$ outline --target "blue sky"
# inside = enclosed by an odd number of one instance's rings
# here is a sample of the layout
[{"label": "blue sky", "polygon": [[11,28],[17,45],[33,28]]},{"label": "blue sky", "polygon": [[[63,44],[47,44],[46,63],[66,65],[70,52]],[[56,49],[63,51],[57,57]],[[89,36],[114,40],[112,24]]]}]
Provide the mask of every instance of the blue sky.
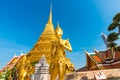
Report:
[{"label": "blue sky", "polygon": [[53,20],[54,28],[59,20],[60,25],[64,32],[63,37],[64,39],[69,38],[72,46],[73,50],[71,53],[67,52],[67,57],[71,59],[71,60],[75,65],[76,69],[81,67],[85,65],[86,63],[85,57],[84,50],[87,50],[89,52],[93,52],[94,47],[95,48],[99,50],[104,50],[105,46],[101,38],[101,33],[103,32],[106,34],[108,34],[107,28],[110,23],[111,23],[112,19],[112,18],[116,13],[120,12],[120,0],[0,0],[0,68],[2,68],[16,53],[16,55],[20,55],[21,50],[25,53],[29,52],[33,47],[36,42],[44,29],[45,25],[46,24],[48,19],[50,6],[51,2],[52,2]]}]

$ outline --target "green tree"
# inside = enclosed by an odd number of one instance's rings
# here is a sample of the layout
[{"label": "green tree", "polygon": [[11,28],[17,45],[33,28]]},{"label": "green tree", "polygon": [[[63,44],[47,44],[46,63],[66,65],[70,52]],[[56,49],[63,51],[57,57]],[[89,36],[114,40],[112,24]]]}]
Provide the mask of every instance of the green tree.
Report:
[{"label": "green tree", "polygon": [[118,32],[120,35],[120,13],[116,14],[113,18],[112,23],[109,25],[108,30],[108,31],[112,31],[113,30],[117,27],[118,27]]},{"label": "green tree", "polygon": [[112,49],[112,57],[113,59],[114,51],[118,50],[119,51],[120,51],[120,47],[116,45],[118,44],[115,42],[115,41],[119,39],[120,31],[120,13],[116,14],[113,18],[112,23],[109,25],[108,30],[108,31],[112,31],[116,29],[117,28],[118,28],[118,32],[112,32],[107,36],[108,46],[109,47]]}]

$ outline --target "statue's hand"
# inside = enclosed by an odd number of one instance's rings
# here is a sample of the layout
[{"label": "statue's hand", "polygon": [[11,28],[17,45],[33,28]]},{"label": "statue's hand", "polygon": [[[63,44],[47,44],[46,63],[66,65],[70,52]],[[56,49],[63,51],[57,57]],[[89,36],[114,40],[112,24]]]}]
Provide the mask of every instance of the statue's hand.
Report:
[{"label": "statue's hand", "polygon": [[63,47],[71,52],[72,50],[72,48],[68,39],[64,40],[61,40],[60,43]]},{"label": "statue's hand", "polygon": [[66,39],[66,44],[69,45],[70,45],[69,39]]}]

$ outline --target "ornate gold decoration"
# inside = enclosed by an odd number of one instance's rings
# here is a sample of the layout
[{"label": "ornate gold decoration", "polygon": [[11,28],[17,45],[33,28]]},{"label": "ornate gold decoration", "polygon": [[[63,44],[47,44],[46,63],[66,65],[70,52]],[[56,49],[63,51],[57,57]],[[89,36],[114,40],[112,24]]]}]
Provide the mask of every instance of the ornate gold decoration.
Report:
[{"label": "ornate gold decoration", "polygon": [[59,25],[59,23],[56,29],[56,34],[57,40],[56,41],[52,41],[53,44],[52,49],[51,59],[50,68],[50,80],[55,80],[58,74],[59,80],[64,80],[64,79],[66,72],[69,72],[74,71],[74,66],[70,61],[70,59],[66,58],[66,55],[65,50],[67,50],[71,52],[72,50],[72,48],[70,44],[69,40],[66,40],[62,39],[62,36],[63,32]]},{"label": "ornate gold decoration", "polygon": [[20,80],[28,80],[26,79],[30,78],[30,74],[33,74],[30,72],[34,72],[32,71],[33,69],[33,67],[32,67],[29,59],[27,59],[26,55],[23,55],[21,59],[17,65],[16,66],[17,72],[15,72],[19,75],[18,78]]},{"label": "ornate gold decoration", "polygon": [[52,10],[51,12],[52,8],[50,11],[49,20],[48,18],[48,23],[46,25],[44,30],[42,34],[35,45],[33,49],[27,54],[27,58],[30,59],[31,62],[39,61],[39,60],[43,54],[45,55],[48,63],[50,63],[50,58],[52,57],[50,57],[52,49],[50,48],[52,48],[52,44],[51,41],[56,40],[56,38],[53,24],[52,23]]},{"label": "ornate gold decoration", "polygon": [[32,64],[36,62],[40,59],[42,55],[45,55],[47,60],[48,64],[50,64],[50,68],[51,80],[55,80],[55,79],[58,73],[59,77],[59,80],[64,80],[64,77],[66,72],[70,72],[74,70],[74,66],[70,61],[70,59],[66,58],[66,56],[65,49],[71,52],[72,50],[72,48],[68,39],[67,40],[63,40],[62,37],[63,32],[59,25],[57,27],[55,32],[54,27],[52,23],[52,10],[51,8],[49,18],[44,30],[42,34],[33,48],[29,53],[22,58],[21,59],[17,65],[16,67],[18,71],[19,75],[19,80],[27,80],[25,79],[31,75],[29,74],[33,74],[34,72],[34,64],[32,67]]}]

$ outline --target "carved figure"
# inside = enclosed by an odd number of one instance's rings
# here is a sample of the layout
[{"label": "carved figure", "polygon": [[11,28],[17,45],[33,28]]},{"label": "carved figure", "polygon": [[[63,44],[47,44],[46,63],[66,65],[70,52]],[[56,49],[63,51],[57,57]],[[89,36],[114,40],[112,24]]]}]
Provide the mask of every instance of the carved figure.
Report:
[{"label": "carved figure", "polygon": [[72,50],[72,48],[69,41],[67,40],[63,40],[62,37],[63,32],[59,25],[58,26],[56,29],[56,33],[57,41],[52,41],[53,45],[52,51],[53,49],[53,51],[51,55],[52,61],[51,59],[50,70],[50,80],[55,80],[58,74],[59,80],[64,80],[64,78],[67,70],[68,71],[70,72],[74,70],[74,66],[70,61],[67,57],[66,59],[66,55],[65,50],[67,50],[71,52]]}]

